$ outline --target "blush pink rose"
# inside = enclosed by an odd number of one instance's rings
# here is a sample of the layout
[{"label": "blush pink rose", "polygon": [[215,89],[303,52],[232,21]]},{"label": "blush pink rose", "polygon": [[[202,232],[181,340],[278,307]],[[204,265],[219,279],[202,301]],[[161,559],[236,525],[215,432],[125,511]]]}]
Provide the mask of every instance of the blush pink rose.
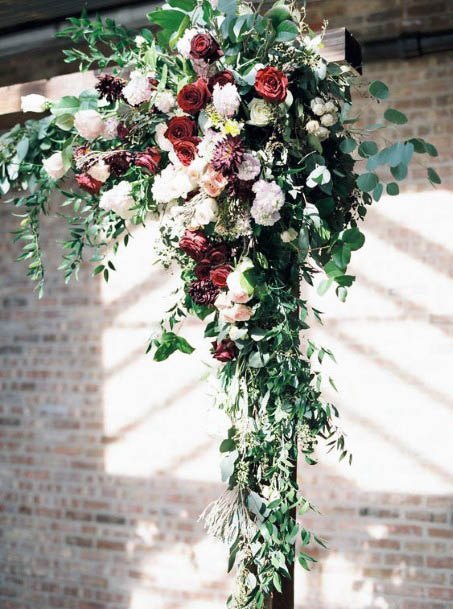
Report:
[{"label": "blush pink rose", "polygon": [[211,197],[215,197],[219,196],[224,189],[228,182],[228,180],[222,173],[215,170],[212,165],[208,165],[200,180],[200,185],[205,192]]},{"label": "blush pink rose", "polygon": [[236,303],[241,304],[247,303],[252,298],[253,294],[250,294],[241,284],[240,280],[241,276],[238,272],[234,271],[228,276],[227,281],[227,285],[229,289],[228,295],[232,302]]},{"label": "blush pink rose", "polygon": [[247,306],[243,304],[235,304],[230,308],[224,309],[220,312],[222,316],[226,322],[231,323],[247,321],[251,318],[253,313],[252,308]]}]

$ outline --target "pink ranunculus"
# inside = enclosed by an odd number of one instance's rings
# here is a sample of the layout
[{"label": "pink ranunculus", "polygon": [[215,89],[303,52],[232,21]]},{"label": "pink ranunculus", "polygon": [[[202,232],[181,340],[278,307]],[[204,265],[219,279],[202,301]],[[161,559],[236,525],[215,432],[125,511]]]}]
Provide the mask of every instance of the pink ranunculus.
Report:
[{"label": "pink ranunculus", "polygon": [[253,312],[252,308],[247,306],[244,304],[235,304],[230,308],[226,308],[221,311],[222,317],[229,323],[233,323],[237,322],[248,321],[252,316]]},{"label": "pink ranunculus", "polygon": [[200,183],[201,188],[210,196],[215,197],[219,196],[224,189],[228,182],[228,179],[220,172],[215,170],[212,165],[208,165],[206,169],[201,178]]}]

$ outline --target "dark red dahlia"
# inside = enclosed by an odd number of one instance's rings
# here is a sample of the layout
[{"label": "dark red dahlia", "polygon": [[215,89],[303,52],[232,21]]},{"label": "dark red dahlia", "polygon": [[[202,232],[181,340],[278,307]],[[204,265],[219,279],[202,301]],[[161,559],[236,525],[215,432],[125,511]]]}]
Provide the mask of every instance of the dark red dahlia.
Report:
[{"label": "dark red dahlia", "polygon": [[98,194],[103,185],[103,182],[97,180],[88,174],[80,174],[75,176],[76,181],[81,188],[91,194]]},{"label": "dark red dahlia", "polygon": [[111,153],[107,158],[106,156],[105,161],[109,166],[112,174],[116,176],[120,176],[126,172],[134,161],[134,157],[132,153],[128,151],[120,151],[122,150]]},{"label": "dark red dahlia", "polygon": [[200,280],[192,281],[189,285],[188,290],[189,294],[192,299],[194,303],[201,305],[212,306],[214,303],[219,293],[219,288],[217,287],[209,280]]},{"label": "dark red dahlia", "polygon": [[135,155],[134,164],[137,166],[143,167],[153,174],[156,173],[161,159],[161,155],[159,150],[155,147],[148,147],[145,151],[136,153]]},{"label": "dark red dahlia", "polygon": [[236,345],[233,340],[227,339],[223,339],[219,344],[216,340],[212,343],[213,349],[213,357],[219,361],[224,362],[228,362],[236,359],[238,354],[238,350]]},{"label": "dark red dahlia", "polygon": [[210,243],[206,236],[200,231],[194,231],[186,230],[179,243],[179,248],[190,257],[196,261],[201,260],[210,248]]},{"label": "dark red dahlia", "polygon": [[236,172],[243,159],[245,150],[242,140],[239,136],[227,136],[225,139],[217,144],[214,150],[213,157],[211,163],[215,170],[220,172],[228,177],[235,172]]},{"label": "dark red dahlia", "polygon": [[99,93],[100,97],[106,99],[110,104],[118,100],[122,97],[122,91],[126,83],[120,78],[109,74],[103,74],[98,77],[98,82],[95,87]]}]

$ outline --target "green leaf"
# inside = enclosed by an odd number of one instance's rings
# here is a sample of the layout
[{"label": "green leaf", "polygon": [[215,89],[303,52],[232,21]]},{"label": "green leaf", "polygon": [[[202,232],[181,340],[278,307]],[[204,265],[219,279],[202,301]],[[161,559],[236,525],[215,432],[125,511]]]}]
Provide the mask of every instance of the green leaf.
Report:
[{"label": "green leaf", "polygon": [[275,5],[266,12],[264,16],[272,20],[273,25],[276,26],[280,23],[291,18],[291,13],[288,7],[282,4],[278,3]]},{"label": "green leaf", "polygon": [[383,193],[384,188],[382,183],[378,183],[374,190],[372,194],[375,201],[378,202],[380,199]]},{"label": "green leaf", "polygon": [[351,249],[348,243],[342,243],[340,242],[333,248],[332,253],[332,257],[336,265],[343,271],[345,271],[350,261],[351,257]]},{"label": "green leaf", "polygon": [[219,448],[220,452],[224,453],[225,452],[231,452],[235,447],[235,443],[233,439],[229,438],[224,440],[223,440]]},{"label": "green leaf", "polygon": [[333,279],[327,279],[322,281],[321,281],[318,287],[317,291],[320,296],[322,296],[326,293],[333,283]]},{"label": "green leaf", "polygon": [[377,154],[378,152],[378,148],[377,144],[373,141],[372,140],[368,140],[361,143],[358,150],[359,155],[366,158],[367,157],[373,156]]},{"label": "green leaf", "polygon": [[348,244],[351,250],[355,251],[361,248],[365,242],[365,237],[360,231],[357,227],[356,227],[345,230],[341,236],[342,241]]},{"label": "green leaf", "polygon": [[380,81],[376,80],[370,84],[368,89],[370,94],[374,97],[378,99],[384,100],[388,98],[390,93],[389,89],[386,84]]},{"label": "green leaf", "polygon": [[437,172],[431,167],[430,166],[427,170],[428,176],[429,181],[433,184],[441,184],[441,179]]},{"label": "green leaf", "polygon": [[55,116],[68,115],[74,115],[80,108],[80,102],[78,98],[74,96],[65,96],[56,103],[52,105],[51,109],[51,113]]},{"label": "green leaf", "polygon": [[218,10],[222,13],[224,13],[227,17],[236,14],[237,3],[236,0],[219,0],[218,3]]},{"label": "green leaf", "polygon": [[379,182],[379,179],[377,175],[373,173],[367,173],[360,175],[357,179],[357,186],[364,192],[369,192],[373,191]]},{"label": "green leaf", "polygon": [[159,9],[154,11],[153,11],[147,15],[149,21],[157,25],[166,30],[171,34],[179,29],[182,22],[186,16],[184,12],[177,10],[167,9]]},{"label": "green leaf", "polygon": [[253,368],[261,368],[265,366],[268,362],[270,358],[270,356],[268,353],[262,354],[258,351],[254,351],[256,352],[251,353],[249,357],[248,362],[249,366]]},{"label": "green leaf", "polygon": [[400,111],[392,108],[390,108],[385,111],[384,116],[385,119],[390,122],[398,125],[405,124],[409,121],[406,115]]},{"label": "green leaf", "polygon": [[388,183],[386,189],[388,195],[393,196],[397,196],[399,193],[399,187],[397,183],[395,182],[390,182],[392,183]]},{"label": "green leaf", "polygon": [[26,137],[24,137],[17,143],[16,148],[16,155],[19,162],[23,161],[25,158],[27,154],[29,147],[29,139]]},{"label": "green leaf", "polygon": [[345,138],[340,144],[340,149],[343,153],[348,154],[354,151],[357,146],[357,141],[352,138]]},{"label": "green leaf", "polygon": [[167,3],[174,8],[180,9],[184,11],[190,12],[195,9],[196,4],[196,0],[167,0]]},{"label": "green leaf", "polygon": [[394,178],[399,181],[404,180],[407,176],[408,172],[408,168],[406,164],[402,163],[398,165],[390,168],[391,173]]},{"label": "green leaf", "polygon": [[235,463],[239,455],[238,451],[234,450],[226,455],[221,462],[221,478],[223,482],[227,482],[234,473],[234,469]]},{"label": "green leaf", "polygon": [[292,21],[286,20],[279,24],[277,28],[277,35],[275,40],[278,42],[287,42],[296,39],[299,33],[299,30],[296,24]]}]

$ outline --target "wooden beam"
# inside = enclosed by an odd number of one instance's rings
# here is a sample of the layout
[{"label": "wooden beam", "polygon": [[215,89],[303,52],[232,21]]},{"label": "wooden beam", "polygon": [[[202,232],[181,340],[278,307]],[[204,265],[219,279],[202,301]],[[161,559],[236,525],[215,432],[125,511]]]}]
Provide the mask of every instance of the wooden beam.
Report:
[{"label": "wooden beam", "polygon": [[[0,130],[8,129],[15,124],[28,118],[36,118],[36,114],[22,114],[21,109],[21,97],[31,93],[41,94],[54,101],[65,95],[77,95],[86,89],[92,88],[96,82],[95,71],[78,72],[51,78],[47,80],[41,80],[7,86],[0,88]],[[321,51],[322,56],[329,62],[347,63],[360,71],[361,63],[360,46],[350,33],[344,27],[327,31],[324,40],[324,45]]]}]

